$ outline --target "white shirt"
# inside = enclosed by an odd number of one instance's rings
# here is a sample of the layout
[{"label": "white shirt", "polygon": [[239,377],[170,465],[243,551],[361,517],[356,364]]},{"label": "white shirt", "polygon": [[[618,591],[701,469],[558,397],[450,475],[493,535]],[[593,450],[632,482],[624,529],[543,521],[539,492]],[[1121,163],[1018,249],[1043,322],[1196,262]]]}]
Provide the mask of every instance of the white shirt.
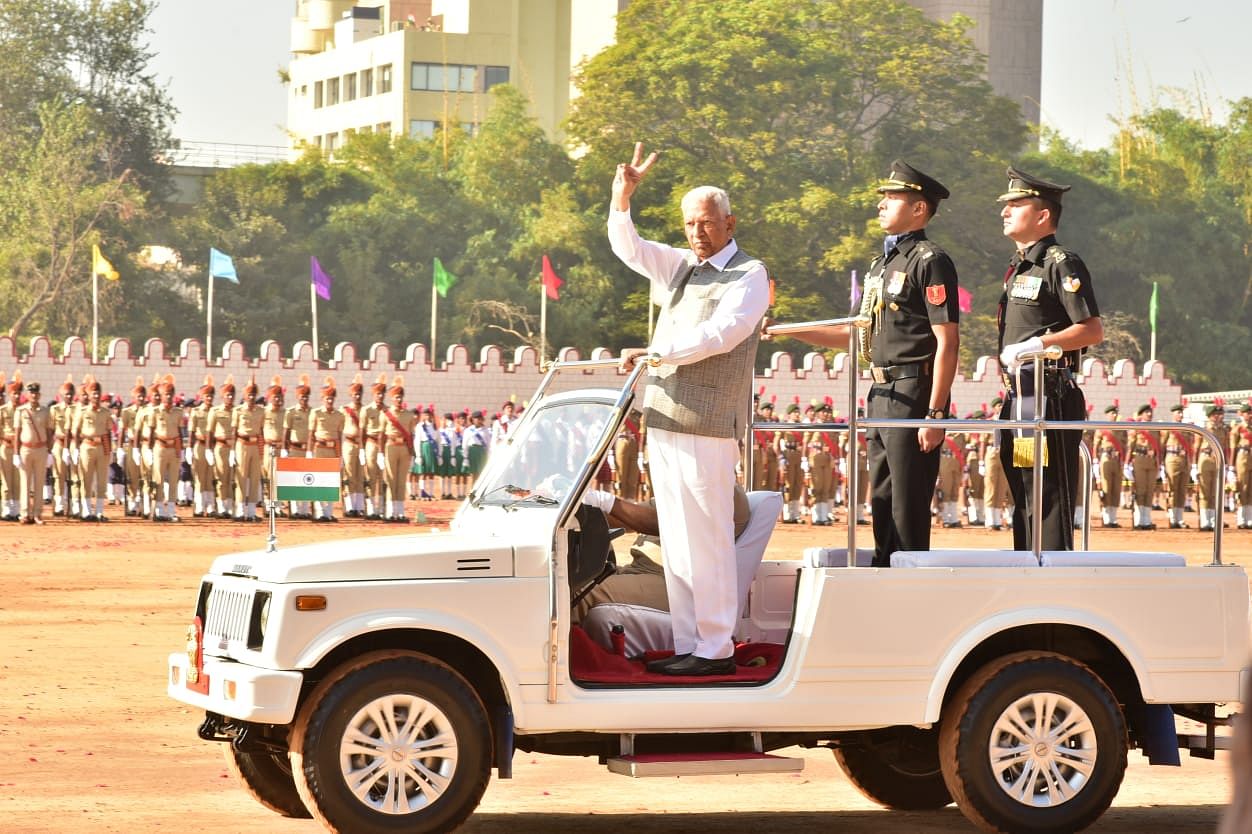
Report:
[{"label": "white shirt", "polygon": [[[725,291],[711,316],[697,326],[675,334],[668,340],[654,338],[649,350],[658,354],[664,363],[675,365],[693,364],[706,358],[730,351],[751,335],[759,324],[769,305],[768,276],[763,265],[758,264]],[[635,229],[630,213],[610,209],[608,221],[608,233],[612,251],[632,270],[650,279],[654,287],[671,290],[675,280],[683,274],[683,267],[702,263],[693,251],[642,239]],[[724,248],[705,261],[721,272],[738,249],[733,238]]]}]

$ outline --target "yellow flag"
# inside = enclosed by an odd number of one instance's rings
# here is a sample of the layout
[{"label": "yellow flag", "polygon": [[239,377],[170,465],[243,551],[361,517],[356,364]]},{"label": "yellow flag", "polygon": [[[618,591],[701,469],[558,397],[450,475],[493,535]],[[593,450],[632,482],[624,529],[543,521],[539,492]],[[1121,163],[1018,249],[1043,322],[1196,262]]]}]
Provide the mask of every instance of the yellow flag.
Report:
[{"label": "yellow flag", "polygon": [[119,280],[119,274],[114,268],[112,264],[102,254],[98,245],[93,244],[93,275],[97,275],[113,281]]}]

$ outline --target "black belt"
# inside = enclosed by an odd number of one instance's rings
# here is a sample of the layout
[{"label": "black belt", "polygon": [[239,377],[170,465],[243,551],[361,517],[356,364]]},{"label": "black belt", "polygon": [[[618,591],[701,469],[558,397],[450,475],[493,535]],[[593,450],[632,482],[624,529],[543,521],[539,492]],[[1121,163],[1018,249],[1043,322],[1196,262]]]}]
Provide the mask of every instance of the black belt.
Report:
[{"label": "black belt", "polygon": [[[1073,371],[1068,367],[1061,367],[1049,366],[1044,368],[1044,384],[1059,382],[1076,383]],[[1002,382],[1006,389],[1011,392],[1016,390],[1016,376],[1002,372]],[[1024,365],[1022,375],[1031,374],[1031,384],[1033,384],[1033,368],[1028,369]]]},{"label": "black belt", "polygon": [[898,380],[915,378],[927,376],[931,374],[932,367],[930,362],[918,362],[889,366],[871,366],[870,371],[871,377],[875,383],[882,384],[893,382]]}]

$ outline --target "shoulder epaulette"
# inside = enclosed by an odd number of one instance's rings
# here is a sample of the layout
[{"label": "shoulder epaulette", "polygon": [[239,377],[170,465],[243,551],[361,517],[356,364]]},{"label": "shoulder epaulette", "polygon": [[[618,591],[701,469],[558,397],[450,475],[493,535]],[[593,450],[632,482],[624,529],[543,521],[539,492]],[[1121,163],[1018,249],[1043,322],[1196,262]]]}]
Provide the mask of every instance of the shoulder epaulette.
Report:
[{"label": "shoulder epaulette", "polygon": [[924,260],[934,256],[935,250],[932,244],[928,241],[920,241],[916,246],[919,256]]},{"label": "shoulder epaulette", "polygon": [[1069,257],[1069,253],[1057,243],[1048,247],[1045,258],[1049,258],[1057,263],[1063,263]]}]

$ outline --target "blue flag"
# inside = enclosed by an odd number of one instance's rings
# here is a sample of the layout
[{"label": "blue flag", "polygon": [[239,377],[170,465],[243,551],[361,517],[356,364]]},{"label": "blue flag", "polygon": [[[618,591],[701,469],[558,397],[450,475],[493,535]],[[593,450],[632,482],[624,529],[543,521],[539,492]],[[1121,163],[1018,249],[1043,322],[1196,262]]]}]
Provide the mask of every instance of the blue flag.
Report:
[{"label": "blue flag", "polygon": [[211,247],[209,262],[209,272],[212,277],[223,278],[237,284],[239,283],[237,274],[231,257]]}]

